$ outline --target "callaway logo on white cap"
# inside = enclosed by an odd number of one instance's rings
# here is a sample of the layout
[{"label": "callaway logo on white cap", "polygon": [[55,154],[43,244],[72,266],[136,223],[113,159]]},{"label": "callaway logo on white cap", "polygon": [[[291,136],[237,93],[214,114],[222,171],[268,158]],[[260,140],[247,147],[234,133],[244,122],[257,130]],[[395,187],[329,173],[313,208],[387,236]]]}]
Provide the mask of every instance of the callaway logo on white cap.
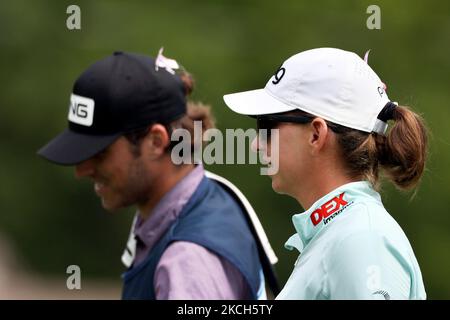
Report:
[{"label": "callaway logo on white cap", "polygon": [[235,112],[248,115],[259,115],[279,113],[299,109],[338,124],[363,131],[383,133],[386,128],[377,117],[385,105],[390,101],[385,91],[385,85],[365,61],[354,53],[334,48],[318,48],[299,53],[287,59],[269,80],[264,89],[255,90],[225,95],[224,99],[226,104]]},{"label": "callaway logo on white cap", "polygon": [[70,101],[69,112],[68,117],[69,121],[85,126],[90,126],[93,124],[94,110],[95,103],[93,99],[85,97],[80,96],[75,94],[71,94]]}]

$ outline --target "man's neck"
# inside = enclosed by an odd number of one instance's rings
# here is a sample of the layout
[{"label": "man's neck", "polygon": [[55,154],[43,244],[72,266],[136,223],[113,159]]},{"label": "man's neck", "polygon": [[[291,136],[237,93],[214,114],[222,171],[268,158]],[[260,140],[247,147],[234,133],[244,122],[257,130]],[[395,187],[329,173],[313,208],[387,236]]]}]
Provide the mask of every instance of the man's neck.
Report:
[{"label": "man's neck", "polygon": [[196,167],[193,165],[184,165],[180,167],[175,167],[168,169],[168,172],[164,174],[160,174],[156,180],[153,184],[154,186],[149,197],[146,202],[142,204],[138,204],[138,209],[141,217],[144,221],[150,216],[152,211],[164,196],[168,192]]}]

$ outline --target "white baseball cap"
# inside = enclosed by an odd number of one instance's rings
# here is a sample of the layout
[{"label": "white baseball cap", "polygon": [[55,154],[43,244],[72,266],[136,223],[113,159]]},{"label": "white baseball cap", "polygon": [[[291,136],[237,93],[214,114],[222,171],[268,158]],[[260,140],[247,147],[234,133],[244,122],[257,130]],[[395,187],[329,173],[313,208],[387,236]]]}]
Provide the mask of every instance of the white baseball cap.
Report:
[{"label": "white baseball cap", "polygon": [[355,53],[334,48],[318,48],[301,52],[287,59],[267,83],[264,89],[260,89],[224,95],[224,101],[233,111],[242,114],[255,116],[285,112],[299,109],[337,124],[367,132],[376,132],[384,134],[387,128],[386,119],[380,120],[378,116],[385,106],[392,105],[385,90],[385,85],[367,63]]}]

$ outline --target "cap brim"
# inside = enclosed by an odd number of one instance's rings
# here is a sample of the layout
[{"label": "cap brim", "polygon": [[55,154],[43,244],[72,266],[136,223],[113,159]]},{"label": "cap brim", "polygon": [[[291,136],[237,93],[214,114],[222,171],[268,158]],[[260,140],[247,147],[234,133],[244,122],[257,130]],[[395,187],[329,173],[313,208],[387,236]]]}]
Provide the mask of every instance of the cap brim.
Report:
[{"label": "cap brim", "polygon": [[84,161],[92,157],[102,151],[116,140],[121,134],[99,136],[82,134],[67,129],[57,136],[46,145],[39,150],[37,154],[54,163],[62,165],[75,165]]},{"label": "cap brim", "polygon": [[264,89],[254,90],[236,93],[224,95],[223,98],[228,107],[235,112],[246,115],[258,115],[271,114],[285,112],[297,109],[297,108],[289,105],[277,99]]}]

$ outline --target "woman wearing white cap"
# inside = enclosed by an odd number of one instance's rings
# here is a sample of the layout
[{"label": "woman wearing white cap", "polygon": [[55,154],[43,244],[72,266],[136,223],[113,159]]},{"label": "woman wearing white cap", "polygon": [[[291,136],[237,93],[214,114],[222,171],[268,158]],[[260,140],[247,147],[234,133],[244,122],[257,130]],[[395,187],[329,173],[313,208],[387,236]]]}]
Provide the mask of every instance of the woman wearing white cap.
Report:
[{"label": "woman wearing white cap", "polygon": [[[411,189],[416,187],[424,170],[427,151],[427,134],[422,119],[407,107],[398,106],[389,100],[383,83],[365,61],[353,53],[334,48],[320,48],[299,53],[287,59],[263,89],[225,95],[224,100],[231,109],[239,113],[257,117],[258,129],[279,129],[279,171],[271,176],[273,190],[293,196],[306,211],[292,217],[296,233],[285,243],[288,249],[296,248],[301,254],[287,283],[276,299],[425,299],[426,295],[420,269],[408,239],[401,228],[385,209],[378,192],[380,172],[401,189]],[[267,145],[278,141],[263,143],[260,138],[258,148],[267,152],[271,150]],[[393,120],[392,127],[387,131],[388,120]]]}]

